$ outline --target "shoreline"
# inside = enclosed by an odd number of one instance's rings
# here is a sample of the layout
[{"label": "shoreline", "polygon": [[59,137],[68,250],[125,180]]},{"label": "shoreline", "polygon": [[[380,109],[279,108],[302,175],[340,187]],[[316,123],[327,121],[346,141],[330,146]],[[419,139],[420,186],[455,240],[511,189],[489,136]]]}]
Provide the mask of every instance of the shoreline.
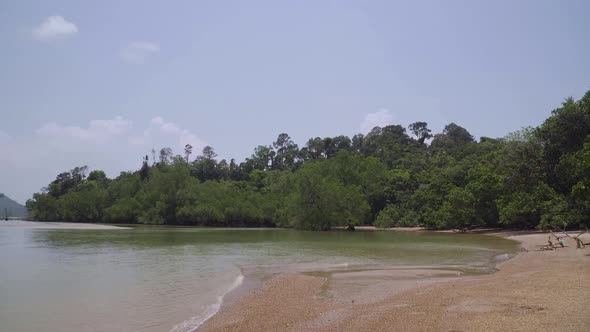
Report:
[{"label": "shoreline", "polygon": [[[581,331],[590,330],[590,316],[583,313],[590,305],[590,289],[582,287],[590,274],[590,251],[576,248],[574,242],[568,239],[568,247],[550,251],[535,251],[538,245],[545,244],[548,234],[536,231],[504,231],[490,230],[483,234],[515,240],[520,243],[520,250],[512,258],[496,262],[497,271],[492,274],[438,277],[427,275],[422,279],[392,280],[390,275],[368,271],[355,275],[344,273],[336,279],[342,284],[336,287],[324,276],[305,273],[278,274],[249,289],[239,289],[229,294],[218,312],[200,326],[196,331],[256,331],[301,330],[335,331],[350,330],[516,330],[531,331],[563,329]],[[418,229],[404,229],[398,231],[422,231]]]},{"label": "shoreline", "polygon": [[19,219],[11,219],[6,222],[2,221],[1,225],[5,227],[18,227],[30,229],[52,229],[75,230],[108,230],[131,229],[130,227],[121,226],[105,224],[93,223],[85,223],[63,222],[55,222],[35,221]]}]

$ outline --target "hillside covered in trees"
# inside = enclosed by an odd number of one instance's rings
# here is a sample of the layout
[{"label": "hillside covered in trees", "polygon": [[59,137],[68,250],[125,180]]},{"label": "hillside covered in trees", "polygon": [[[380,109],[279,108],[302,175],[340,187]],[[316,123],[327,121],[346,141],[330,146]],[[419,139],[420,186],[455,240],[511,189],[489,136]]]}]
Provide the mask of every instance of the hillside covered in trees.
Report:
[{"label": "hillside covered in trees", "polygon": [[366,135],[312,138],[301,148],[284,132],[271,144],[256,147],[251,157],[242,162],[218,160],[213,148],[207,147],[194,159],[191,146],[187,145],[182,155],[175,155],[166,147],[145,157],[140,169],[134,172],[122,172],[116,179],[108,179],[101,170],[88,171],[87,167],[77,167],[60,175],[26,204],[35,219],[93,222],[222,226],[281,226],[315,230],[327,230],[335,226],[371,224],[381,227],[419,225],[436,229],[484,226],[525,228],[574,227],[590,226],[590,91],[580,100],[568,99],[537,128],[528,127],[502,138],[481,137],[478,141],[464,128],[454,123],[448,124],[442,133],[433,135],[425,122],[412,123],[407,129],[398,125],[375,128]]}]

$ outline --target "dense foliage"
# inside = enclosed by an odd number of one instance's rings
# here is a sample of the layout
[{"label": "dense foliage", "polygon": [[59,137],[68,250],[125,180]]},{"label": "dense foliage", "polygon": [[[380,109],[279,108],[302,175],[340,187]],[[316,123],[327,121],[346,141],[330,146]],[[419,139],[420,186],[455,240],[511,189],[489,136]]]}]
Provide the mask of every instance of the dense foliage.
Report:
[{"label": "dense foliage", "polygon": [[409,126],[410,134],[400,125],[376,127],[366,135],[312,138],[300,149],[287,134],[282,134],[270,145],[256,147],[252,156],[241,163],[220,161],[212,147],[205,147],[200,155],[191,161],[192,147],[187,145],[183,155],[174,156],[170,148],[160,150],[159,156],[145,157],[142,167],[137,172],[124,172],[114,179],[108,179],[102,171],[88,172],[85,166],[61,174],[40,193],[26,203],[34,218],[44,220],[127,223],[232,226],[290,226],[304,229],[325,230],[335,226],[374,224],[380,227],[422,225],[430,228],[499,227],[577,227],[590,225],[590,90],[580,101],[568,99],[538,128],[527,128],[499,139],[481,137],[478,143],[465,128],[453,123],[447,125],[442,133],[432,135],[426,122],[417,122]]}]

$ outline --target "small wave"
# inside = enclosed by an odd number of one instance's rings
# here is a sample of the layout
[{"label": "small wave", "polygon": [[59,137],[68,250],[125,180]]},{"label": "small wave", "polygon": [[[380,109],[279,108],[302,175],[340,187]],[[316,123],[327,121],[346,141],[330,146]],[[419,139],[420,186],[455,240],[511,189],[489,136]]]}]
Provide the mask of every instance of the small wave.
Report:
[{"label": "small wave", "polygon": [[217,302],[208,307],[208,308],[202,315],[196,316],[177,325],[172,328],[169,332],[193,332],[205,322],[217,313],[221,307],[224,297],[229,293],[238,287],[242,284],[244,279],[244,275],[240,273],[224,293],[217,297]]},{"label": "small wave", "polygon": [[507,260],[511,258],[510,257],[508,254],[504,253],[505,254],[497,255],[494,258],[494,260],[497,262],[502,262]]}]

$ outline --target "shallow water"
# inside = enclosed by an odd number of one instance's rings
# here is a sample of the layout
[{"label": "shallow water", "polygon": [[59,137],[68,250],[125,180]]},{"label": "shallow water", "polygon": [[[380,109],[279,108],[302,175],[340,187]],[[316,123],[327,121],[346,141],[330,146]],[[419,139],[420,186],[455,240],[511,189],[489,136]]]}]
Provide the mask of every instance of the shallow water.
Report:
[{"label": "shallow water", "polygon": [[429,266],[449,268],[469,273],[486,273],[494,270],[494,257],[517,250],[514,242],[494,237],[462,234],[372,232],[332,232],[322,233],[275,229],[216,229],[161,227],[134,227],[130,229],[40,229],[24,222],[0,222],[0,331],[190,331],[217,311],[225,294],[238,286],[244,278],[261,278],[277,271],[321,271],[374,269],[392,266]]}]

